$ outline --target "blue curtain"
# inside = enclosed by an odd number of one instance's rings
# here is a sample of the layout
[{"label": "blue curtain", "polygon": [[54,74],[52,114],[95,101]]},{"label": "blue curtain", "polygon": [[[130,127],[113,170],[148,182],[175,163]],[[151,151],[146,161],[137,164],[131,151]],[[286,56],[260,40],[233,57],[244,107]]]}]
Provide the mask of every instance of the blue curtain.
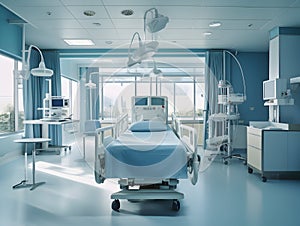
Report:
[{"label": "blue curtain", "polygon": [[[56,51],[44,51],[43,53],[46,67],[53,70],[53,74],[51,78],[51,88],[52,96],[61,96],[61,88],[62,90],[61,83],[61,79],[60,64],[59,53]],[[49,136],[51,140],[50,144],[55,145],[62,145],[62,126],[60,125],[52,125],[50,126],[49,127]],[[42,96],[45,97],[45,94]]]},{"label": "blue curtain", "polygon": [[205,150],[206,146],[206,140],[208,137],[208,127],[207,129],[208,123],[207,125],[208,116],[210,115],[218,112],[218,106],[217,102],[218,94],[218,81],[222,79],[223,77],[223,51],[221,50],[210,50],[209,52],[208,50],[206,57],[205,80],[205,112],[204,116],[203,147]]},{"label": "blue curtain", "polygon": [[[51,69],[55,72],[51,77],[47,78],[41,77],[36,77],[31,75],[28,80],[24,80],[23,85],[23,94],[24,110],[25,120],[42,119],[42,111],[37,109],[43,107],[43,99],[45,98],[45,94],[50,91],[48,91],[48,83],[45,79],[51,79],[52,87],[51,86],[53,96],[61,96],[61,83],[60,66],[59,55],[57,51],[43,51],[44,58],[46,67]],[[51,144],[54,145],[61,145],[62,141],[62,131],[61,126],[50,126],[49,133],[49,137],[52,139]],[[41,137],[41,125],[25,125],[25,137]],[[30,59],[30,69],[38,67],[40,60],[39,52],[32,48]]]}]

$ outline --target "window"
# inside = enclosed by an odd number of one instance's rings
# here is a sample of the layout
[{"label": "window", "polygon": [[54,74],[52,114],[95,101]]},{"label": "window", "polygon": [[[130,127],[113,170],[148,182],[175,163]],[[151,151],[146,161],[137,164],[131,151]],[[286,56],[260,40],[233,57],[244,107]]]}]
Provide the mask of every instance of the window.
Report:
[{"label": "window", "polygon": [[0,54],[0,65],[1,71],[0,78],[2,82],[0,82],[0,134],[6,133],[13,132],[17,130],[23,129],[24,110],[23,107],[23,93],[22,80],[17,80],[19,79],[14,80],[14,71],[21,67],[21,63],[9,57]]},{"label": "window", "polygon": [[[152,77],[150,73],[153,68],[152,62],[148,62],[130,70],[124,67],[124,63],[117,58],[112,60],[104,59],[99,60],[99,89],[99,102],[93,104],[99,107],[99,119],[106,119],[115,118],[124,113],[128,113],[129,117],[131,116],[131,96],[151,96],[159,95],[168,97],[168,112],[170,117],[174,111],[177,116],[201,119],[203,114],[204,102],[204,87],[205,59],[204,55],[195,55],[191,54],[184,57],[174,57],[173,55],[167,58],[162,55],[161,59],[156,58],[157,67],[162,71],[162,76]],[[85,87],[85,84],[88,80],[88,75],[83,74],[78,77],[83,77],[81,87]],[[78,71],[88,71],[89,66],[82,66]],[[85,92],[87,96],[81,100],[89,100],[89,92]],[[95,71],[96,62],[91,68]],[[89,105],[86,103],[87,112]]]},{"label": "window", "polygon": [[79,99],[78,90],[78,82],[65,77],[61,77],[61,84],[62,90],[61,95],[65,98],[69,99],[70,106],[69,107],[69,115],[72,115],[72,118],[75,119],[79,119],[79,114],[78,103]]}]

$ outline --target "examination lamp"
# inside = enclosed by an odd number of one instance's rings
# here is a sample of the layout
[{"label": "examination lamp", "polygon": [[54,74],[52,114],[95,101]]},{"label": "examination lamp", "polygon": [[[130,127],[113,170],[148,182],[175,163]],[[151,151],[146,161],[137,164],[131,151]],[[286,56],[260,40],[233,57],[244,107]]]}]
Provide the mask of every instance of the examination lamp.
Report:
[{"label": "examination lamp", "polygon": [[[46,68],[45,65],[43,55],[41,51],[37,46],[31,45],[30,45],[27,51],[24,50],[23,58],[22,63],[22,70],[18,72],[22,77],[24,79],[28,80],[30,76],[30,72],[33,76],[45,77],[48,77],[53,75],[53,70]],[[34,68],[30,70],[30,59],[32,48],[34,48],[39,52],[41,60],[38,68]],[[25,52],[27,52],[27,61],[25,61]]]},{"label": "examination lamp", "polygon": [[85,84],[86,87],[90,89],[95,89],[96,88],[96,84],[91,81],[93,80],[91,80],[93,75],[99,75],[99,72],[93,72],[89,74],[89,82]]},{"label": "examination lamp", "polygon": [[[144,15],[144,31],[145,33],[146,29],[147,26],[147,30],[151,33],[155,33],[165,28],[167,23],[169,22],[169,18],[158,13],[158,10],[155,8],[151,8],[147,10]],[[151,18],[147,20],[147,15],[150,11],[152,14],[152,18]]]},{"label": "examination lamp", "polygon": [[154,66],[149,75],[151,77],[162,77],[163,75],[162,71],[161,70],[157,68],[156,63],[157,62],[153,61],[154,62]]},{"label": "examination lamp", "polygon": [[[157,49],[159,43],[156,41],[152,41],[147,43],[143,43],[138,32],[135,32],[131,40],[131,42],[128,51],[128,59],[127,66],[130,67],[134,66],[136,64],[140,64],[142,61],[151,57],[154,55]],[[139,37],[138,38],[139,43],[139,47],[134,51],[131,53],[132,46],[135,36]]]}]

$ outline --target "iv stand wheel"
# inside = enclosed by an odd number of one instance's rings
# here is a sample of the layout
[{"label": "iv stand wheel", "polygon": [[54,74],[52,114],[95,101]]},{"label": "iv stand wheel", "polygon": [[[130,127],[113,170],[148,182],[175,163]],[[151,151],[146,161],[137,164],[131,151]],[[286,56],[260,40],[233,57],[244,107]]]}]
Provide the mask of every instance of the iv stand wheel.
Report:
[{"label": "iv stand wheel", "polygon": [[119,211],[120,207],[120,201],[117,199],[115,199],[112,203],[112,205],[111,206],[114,211]]},{"label": "iv stand wheel", "polygon": [[177,211],[181,210],[180,209],[180,202],[177,200],[173,200],[172,205],[172,210]]},{"label": "iv stand wheel", "polygon": [[249,167],[248,168],[248,173],[251,174],[253,173],[253,169]]},{"label": "iv stand wheel", "polygon": [[223,159],[223,164],[228,165],[228,161],[225,159]]}]

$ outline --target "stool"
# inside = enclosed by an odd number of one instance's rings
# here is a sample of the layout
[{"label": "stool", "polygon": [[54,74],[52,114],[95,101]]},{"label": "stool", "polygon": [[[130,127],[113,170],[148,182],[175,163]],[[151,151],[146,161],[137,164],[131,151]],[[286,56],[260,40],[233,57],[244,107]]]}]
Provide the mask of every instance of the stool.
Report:
[{"label": "stool", "polygon": [[[20,139],[14,140],[14,142],[19,143],[25,143],[25,178],[21,182],[17,184],[12,187],[13,189],[20,188],[31,187],[30,190],[34,190],[37,187],[45,183],[46,182],[42,182],[36,183],[35,180],[35,159],[36,151],[35,144],[38,143],[42,143],[51,141],[51,139],[47,138],[23,138],[25,139]],[[32,184],[28,184],[27,181],[27,144],[29,143],[33,143],[32,160]]]}]

